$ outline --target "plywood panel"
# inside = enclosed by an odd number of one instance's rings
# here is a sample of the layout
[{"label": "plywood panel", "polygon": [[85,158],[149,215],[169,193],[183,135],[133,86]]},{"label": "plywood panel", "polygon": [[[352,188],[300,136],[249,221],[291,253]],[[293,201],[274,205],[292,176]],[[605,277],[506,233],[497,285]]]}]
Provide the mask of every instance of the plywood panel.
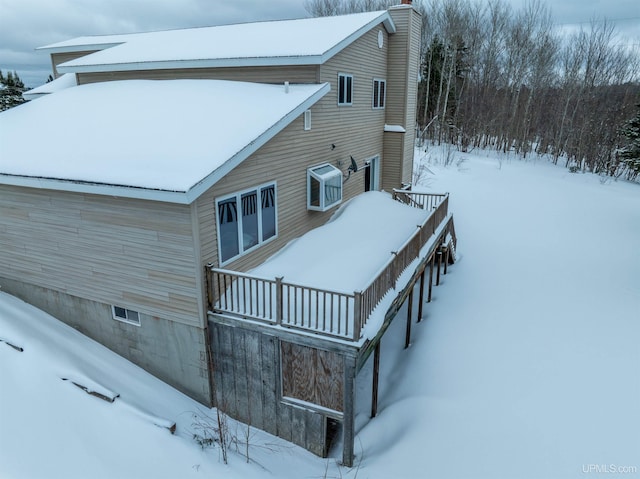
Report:
[{"label": "plywood panel", "polygon": [[282,380],[283,396],[318,405],[336,411],[343,411],[343,364],[342,357],[338,354],[292,343],[281,341],[282,359]]}]

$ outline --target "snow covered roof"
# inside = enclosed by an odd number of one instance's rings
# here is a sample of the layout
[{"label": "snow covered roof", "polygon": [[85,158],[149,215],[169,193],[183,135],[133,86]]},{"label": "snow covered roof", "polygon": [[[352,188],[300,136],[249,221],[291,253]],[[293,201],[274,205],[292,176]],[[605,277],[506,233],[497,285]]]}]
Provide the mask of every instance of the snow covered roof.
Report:
[{"label": "snow covered roof", "polygon": [[27,100],[32,100],[51,93],[77,85],[75,74],[65,74],[49,82],[44,84],[36,88],[23,92],[22,96]]},{"label": "snow covered roof", "polygon": [[0,183],[25,186],[166,201],[189,204],[331,90],[329,84],[290,85],[287,93],[284,86],[215,80],[127,80],[84,85],[66,89],[0,113]]},{"label": "snow covered roof", "polygon": [[97,49],[101,51],[61,64],[57,67],[60,72],[87,72],[209,67],[320,64],[326,61],[372,28],[382,23],[388,32],[395,33],[395,26],[387,10],[339,16],[249,23],[123,35],[115,35],[95,37],[83,37],[39,48],[50,52],[69,51],[86,51]]}]

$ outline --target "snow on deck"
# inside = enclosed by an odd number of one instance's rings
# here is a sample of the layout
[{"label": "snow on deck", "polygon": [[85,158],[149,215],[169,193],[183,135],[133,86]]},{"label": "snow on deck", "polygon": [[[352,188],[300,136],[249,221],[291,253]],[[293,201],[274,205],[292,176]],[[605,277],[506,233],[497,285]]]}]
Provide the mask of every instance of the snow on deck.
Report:
[{"label": "snow on deck", "polygon": [[285,281],[317,288],[343,292],[348,294],[365,289],[379,271],[393,256],[392,252],[398,251],[409,238],[416,233],[418,227],[428,216],[431,212],[407,206],[392,199],[387,193],[372,191],[355,197],[341,208],[328,223],[309,232],[290,243],[267,261],[251,271],[254,275],[267,278],[283,276]]},{"label": "snow on deck", "polygon": [[328,91],[328,84],[290,85],[288,94],[283,86],[214,80],[127,80],[84,85],[66,89],[4,112],[0,116],[0,182],[12,182],[11,176],[29,177],[182,192],[186,192],[231,159],[247,157],[247,149],[266,136],[275,134]]},{"label": "snow on deck", "polygon": [[[355,35],[356,37],[378,23],[385,22],[387,29],[393,31],[393,24],[387,11],[378,11],[347,15],[291,20],[258,22],[230,25],[151,32],[144,34],[123,36],[124,43],[62,64],[59,71],[98,71],[94,67],[101,65],[109,65],[109,70],[119,69],[116,65],[137,64],[146,69],[155,62],[172,62],[238,60],[246,64],[263,64],[259,59],[295,58],[299,59],[320,57]],[[51,45],[45,48],[70,47],[74,41]],[[91,37],[83,37],[78,43],[93,41]],[[104,42],[119,40],[115,37]],[[307,60],[302,63],[315,63]],[[250,37],[255,41],[248,42]]]}]

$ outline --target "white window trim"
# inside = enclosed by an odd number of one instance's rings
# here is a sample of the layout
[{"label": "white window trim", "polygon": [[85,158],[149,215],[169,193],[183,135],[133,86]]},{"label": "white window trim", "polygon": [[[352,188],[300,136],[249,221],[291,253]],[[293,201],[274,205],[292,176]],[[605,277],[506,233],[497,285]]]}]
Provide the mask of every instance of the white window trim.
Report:
[{"label": "white window trim", "polygon": [[[272,181],[250,188],[245,189],[237,192],[216,198],[215,204],[217,245],[219,264],[221,266],[228,264],[255,250],[263,245],[275,240],[278,236],[278,203],[277,182]],[[241,205],[241,195],[254,191],[259,193],[261,189],[270,186],[274,186],[275,216],[275,235],[262,242],[262,219],[259,214],[258,229],[258,240],[257,244],[243,251],[225,261],[222,261],[222,248],[220,238],[220,227],[218,213],[219,211],[218,204],[223,201],[233,198]],[[239,234],[239,250],[242,249],[240,238],[242,238],[242,221],[238,221]]]},{"label": "white window trim", "polygon": [[[136,311],[120,306],[111,305],[113,319],[128,324],[140,327],[141,326],[140,317],[140,313]],[[116,307],[125,310],[126,319],[116,315]],[[138,317],[137,321],[129,319],[129,313],[135,313]]]},{"label": "white window trim", "polygon": [[[308,210],[324,212],[342,203],[343,196],[342,173],[338,168],[328,163],[324,163],[313,166],[307,169],[307,208]],[[324,191],[325,180],[320,178],[318,174],[312,171],[325,166],[329,166],[335,170],[335,176],[339,175],[341,181],[340,190],[340,198],[339,200],[328,205],[325,204],[325,195]],[[321,185],[319,198],[320,202],[320,206],[311,206],[311,181],[312,177],[319,181]]]},{"label": "white window trim", "polygon": [[[338,73],[337,96],[337,102],[338,106],[352,106],[353,104],[355,88],[354,85],[354,75],[340,72]],[[346,101],[348,88],[348,83],[345,79],[345,96],[344,94],[345,101],[341,103],[340,100],[340,77],[351,78],[351,101],[349,102]]]},{"label": "white window trim", "polygon": [[304,130],[307,131],[311,130],[311,110],[306,110],[304,113]]},{"label": "white window trim", "polygon": [[[386,85],[386,80],[379,78],[373,78],[372,85],[372,109],[378,109],[382,110],[385,109],[386,101],[386,94],[387,90]],[[375,85],[377,81],[379,83],[378,90],[378,94],[376,98],[375,91]],[[380,98],[380,84],[384,84],[384,88],[382,96]],[[378,106],[374,106],[377,99],[378,101]]]}]

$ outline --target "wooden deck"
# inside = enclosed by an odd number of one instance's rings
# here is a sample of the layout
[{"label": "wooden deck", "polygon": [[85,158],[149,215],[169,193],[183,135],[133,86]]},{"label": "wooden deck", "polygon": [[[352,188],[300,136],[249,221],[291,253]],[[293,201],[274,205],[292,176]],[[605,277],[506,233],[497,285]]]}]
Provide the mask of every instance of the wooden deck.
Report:
[{"label": "wooden deck", "polygon": [[[434,194],[418,193],[405,190],[394,190],[394,199],[410,206],[426,210],[431,212],[414,233],[377,272],[365,288],[352,294],[290,283],[280,278],[262,278],[249,274],[217,268],[207,264],[206,270],[209,311],[241,319],[254,320],[271,325],[309,332],[322,336],[350,341],[359,341],[363,330],[373,311],[389,291],[396,288],[398,280],[404,271],[419,257],[432,255],[445,238],[450,238],[455,248],[455,235],[448,211],[448,194]],[[427,251],[422,251],[428,243],[432,244]]]}]

